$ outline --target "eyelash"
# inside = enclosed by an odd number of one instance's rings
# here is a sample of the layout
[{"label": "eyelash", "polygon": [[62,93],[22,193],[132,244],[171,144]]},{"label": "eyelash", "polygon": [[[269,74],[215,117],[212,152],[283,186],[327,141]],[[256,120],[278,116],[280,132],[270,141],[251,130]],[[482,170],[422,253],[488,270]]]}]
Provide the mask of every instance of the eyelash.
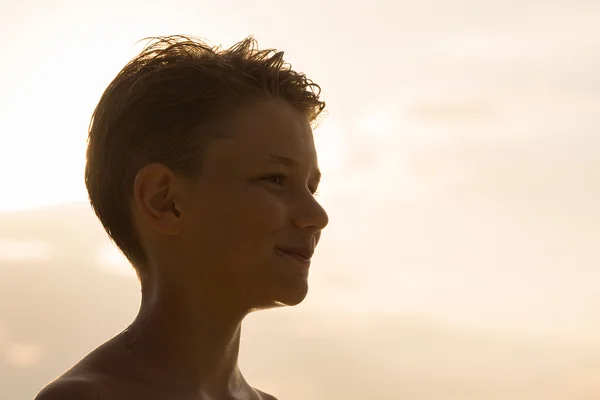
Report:
[{"label": "eyelash", "polygon": [[[279,186],[283,186],[284,183],[287,178],[285,175],[279,174],[273,174],[275,175],[270,175],[263,178],[263,179],[275,184]],[[314,196],[318,196],[319,194],[318,190],[314,190],[316,191],[311,190],[311,192]],[[273,182],[274,178],[275,179],[280,179],[283,181],[280,183]]]}]

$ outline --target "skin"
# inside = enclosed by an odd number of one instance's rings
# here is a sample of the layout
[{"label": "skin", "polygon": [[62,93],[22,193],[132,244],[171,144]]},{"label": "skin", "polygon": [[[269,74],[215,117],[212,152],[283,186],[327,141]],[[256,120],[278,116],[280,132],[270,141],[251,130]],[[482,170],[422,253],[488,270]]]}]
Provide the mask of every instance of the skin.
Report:
[{"label": "skin", "polygon": [[254,104],[236,114],[229,121],[230,136],[213,142],[203,155],[203,173],[198,179],[180,177],[161,164],[149,164],[139,172],[135,181],[131,205],[136,226],[150,262],[148,272],[142,281],[142,302],[138,316],[126,330],[99,347],[43,390],[35,400],[73,399],[222,400],[263,400],[276,398],[251,387],[245,380],[237,366],[242,320],[252,311],[301,303],[307,294],[310,261],[282,253],[279,249],[301,248],[312,253],[329,218],[314,196],[320,177],[312,131],[305,117],[281,100],[270,100]]}]

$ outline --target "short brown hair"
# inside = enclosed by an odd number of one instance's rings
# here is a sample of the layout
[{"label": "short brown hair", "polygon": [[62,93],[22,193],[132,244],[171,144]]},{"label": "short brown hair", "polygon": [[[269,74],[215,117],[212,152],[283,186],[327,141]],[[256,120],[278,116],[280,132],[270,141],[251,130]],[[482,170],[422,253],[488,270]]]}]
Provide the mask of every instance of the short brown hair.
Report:
[{"label": "short brown hair", "polygon": [[283,52],[272,49],[258,50],[256,41],[251,36],[226,50],[210,46],[201,40],[187,36],[177,36],[153,37],[143,51],[126,65],[105,90],[93,114],[89,129],[85,181],[91,205],[110,237],[134,266],[139,274],[145,269],[148,261],[133,223],[130,207],[135,177],[144,166],[151,163],[159,163],[184,176],[195,177],[200,173],[202,151],[217,134],[216,125],[248,102],[271,98],[281,98],[305,114],[311,124],[326,106],[319,98],[321,88],[301,73],[294,71],[283,59]]}]

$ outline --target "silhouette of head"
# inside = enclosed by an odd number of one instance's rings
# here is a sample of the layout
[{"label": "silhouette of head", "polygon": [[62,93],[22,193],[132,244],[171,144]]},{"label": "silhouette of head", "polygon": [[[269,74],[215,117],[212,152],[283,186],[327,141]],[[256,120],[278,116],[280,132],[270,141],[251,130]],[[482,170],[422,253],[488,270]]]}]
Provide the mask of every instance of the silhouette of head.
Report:
[{"label": "silhouette of head", "polygon": [[89,131],[85,180],[92,206],[109,235],[135,267],[143,287],[153,282],[190,295],[201,291],[214,299],[250,309],[302,302],[307,292],[308,268],[312,254],[329,217],[314,197],[320,177],[311,126],[326,105],[319,99],[320,87],[283,61],[283,52],[257,49],[255,40],[250,37],[226,50],[183,36],[157,37],[115,77],[104,93],[94,113]]}]

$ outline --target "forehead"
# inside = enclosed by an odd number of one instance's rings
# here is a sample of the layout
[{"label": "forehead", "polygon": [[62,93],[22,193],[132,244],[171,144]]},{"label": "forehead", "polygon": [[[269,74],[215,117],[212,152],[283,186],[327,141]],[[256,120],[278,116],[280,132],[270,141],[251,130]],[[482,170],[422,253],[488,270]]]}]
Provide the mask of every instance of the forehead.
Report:
[{"label": "forehead", "polygon": [[316,153],[311,126],[304,115],[282,100],[270,100],[254,104],[241,110],[232,116],[228,124],[229,134],[225,140],[218,140],[208,149],[212,156],[226,159],[230,162],[235,160],[244,161],[262,160],[273,155],[293,159],[302,164],[317,164]]},{"label": "forehead", "polygon": [[240,140],[249,144],[264,145],[270,144],[277,145],[288,145],[292,144],[305,146],[314,145],[311,127],[304,115],[282,100],[271,100],[253,104],[233,116],[232,121],[233,134]]}]

